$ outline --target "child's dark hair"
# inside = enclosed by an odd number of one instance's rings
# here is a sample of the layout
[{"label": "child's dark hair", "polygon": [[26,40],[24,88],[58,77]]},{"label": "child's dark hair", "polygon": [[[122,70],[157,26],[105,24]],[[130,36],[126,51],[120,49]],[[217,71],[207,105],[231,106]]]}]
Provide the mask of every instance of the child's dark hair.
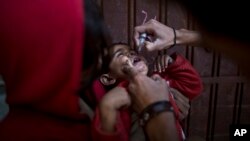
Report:
[{"label": "child's dark hair", "polygon": [[112,43],[108,48],[108,55],[107,55],[102,59],[105,59],[101,61],[103,61],[103,64],[102,73],[108,73],[109,71],[109,65],[112,59],[112,56],[109,54],[110,52],[113,48],[114,47],[117,45],[124,45],[129,46],[129,44],[122,42],[115,42],[117,43]]},{"label": "child's dark hair", "polygon": [[82,89],[87,89],[96,78],[100,75],[101,71],[101,67],[99,63],[99,57],[103,58],[105,51],[110,43],[111,43],[111,37],[105,24],[98,5],[97,4],[94,0],[85,0],[83,4],[84,4],[84,21],[82,26],[85,27],[83,33],[83,38],[84,44],[82,62],[82,71],[83,69],[86,73],[88,72],[92,72],[88,75],[83,75],[84,79],[81,80],[81,85]]}]

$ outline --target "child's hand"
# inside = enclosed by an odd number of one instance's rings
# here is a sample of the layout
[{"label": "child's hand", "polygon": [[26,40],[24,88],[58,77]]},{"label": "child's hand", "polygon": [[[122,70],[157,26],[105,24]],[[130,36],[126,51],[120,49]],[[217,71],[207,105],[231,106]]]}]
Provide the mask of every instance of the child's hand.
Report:
[{"label": "child's hand", "polygon": [[154,64],[154,72],[160,72],[158,73],[164,72],[165,72],[165,71],[169,64],[173,62],[173,59],[168,55],[164,54],[162,55],[158,55]]},{"label": "child's hand", "polygon": [[130,106],[131,102],[131,100],[125,88],[117,86],[111,90],[106,94],[104,96],[101,101],[99,106],[100,108],[100,114],[102,129],[107,132],[114,132],[115,128],[114,128],[117,121],[117,110],[119,110],[121,108]]}]

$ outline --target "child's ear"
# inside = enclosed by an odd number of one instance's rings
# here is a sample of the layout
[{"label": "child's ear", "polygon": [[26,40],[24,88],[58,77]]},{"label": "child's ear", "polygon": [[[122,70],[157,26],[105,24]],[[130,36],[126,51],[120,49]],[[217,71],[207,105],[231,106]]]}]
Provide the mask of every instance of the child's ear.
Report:
[{"label": "child's ear", "polygon": [[109,74],[103,74],[100,76],[100,80],[102,84],[107,86],[110,85],[114,84],[116,81],[116,79],[111,77]]}]

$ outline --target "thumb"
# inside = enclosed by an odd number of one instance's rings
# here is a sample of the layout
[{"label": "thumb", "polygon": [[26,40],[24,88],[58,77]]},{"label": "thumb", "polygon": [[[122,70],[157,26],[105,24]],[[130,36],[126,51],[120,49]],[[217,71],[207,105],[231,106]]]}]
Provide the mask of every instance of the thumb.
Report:
[{"label": "thumb", "polygon": [[145,47],[146,47],[148,51],[153,51],[155,47],[155,44],[154,43],[149,41],[145,41],[144,44],[145,42]]}]

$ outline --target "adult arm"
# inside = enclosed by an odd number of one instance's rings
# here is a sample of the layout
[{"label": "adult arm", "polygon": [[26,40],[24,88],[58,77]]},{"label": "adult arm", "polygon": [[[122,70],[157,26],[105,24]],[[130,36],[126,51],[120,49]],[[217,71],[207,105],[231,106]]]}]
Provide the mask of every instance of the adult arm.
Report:
[{"label": "adult arm", "polygon": [[[141,113],[145,108],[154,103],[160,101],[169,101],[169,89],[167,85],[165,80],[161,78],[157,75],[155,75],[151,78],[148,77],[143,75],[137,74],[139,75],[134,76],[131,81],[129,85],[129,90],[131,93],[131,98],[135,108],[134,109],[139,113]],[[148,121],[144,127],[146,133],[149,139],[149,140],[156,141],[175,141],[179,140],[178,134],[177,133],[175,117],[173,112],[165,111],[153,117]]]},{"label": "adult arm", "polygon": [[195,45],[200,43],[201,41],[201,36],[198,32],[189,30],[183,29],[176,30],[161,23],[153,19],[142,25],[135,27],[134,35],[134,39],[137,47],[139,46],[139,37],[141,33],[146,33],[149,35],[151,35],[153,40],[151,41],[147,41],[145,42],[145,46],[149,51],[166,49],[170,47],[176,43],[177,44],[184,44]]}]

